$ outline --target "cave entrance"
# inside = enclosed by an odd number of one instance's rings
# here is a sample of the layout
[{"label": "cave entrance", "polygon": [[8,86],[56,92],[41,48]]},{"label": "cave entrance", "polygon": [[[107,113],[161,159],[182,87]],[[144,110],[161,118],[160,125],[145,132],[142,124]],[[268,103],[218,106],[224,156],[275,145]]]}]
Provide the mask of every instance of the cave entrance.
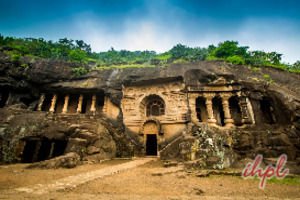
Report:
[{"label": "cave entrance", "polygon": [[26,143],[26,144],[23,151],[22,156],[21,162],[26,163],[30,163],[35,161],[33,160],[37,144],[38,140],[28,140]]},{"label": "cave entrance", "polygon": [[63,109],[65,101],[65,97],[61,94],[59,95],[57,95],[57,99],[55,107],[55,109],[54,113],[61,113]]},{"label": "cave entrance", "polygon": [[242,114],[241,109],[240,107],[238,98],[236,96],[229,98],[229,105],[231,116],[234,121],[234,124],[237,126],[241,126],[243,124],[242,119]]},{"label": "cave entrance", "polygon": [[[19,156],[21,156],[21,162],[24,163],[31,163],[39,161],[43,161],[49,159],[59,156],[63,155],[65,150],[67,146],[67,141],[65,140],[50,140],[47,138],[41,138],[43,139],[37,138],[33,138],[35,139],[29,139],[24,141],[25,143],[23,150]],[[24,142],[20,143],[22,145],[23,143]]]},{"label": "cave entrance", "polygon": [[69,100],[68,104],[67,113],[77,113],[78,103],[79,99],[79,95],[76,95],[73,94],[69,95]]},{"label": "cave entrance", "polygon": [[9,94],[9,90],[6,88],[1,88],[0,99],[0,108],[1,108],[5,106],[8,99]]},{"label": "cave entrance", "polygon": [[200,97],[196,99],[196,109],[197,117],[200,123],[201,122],[206,122],[208,118],[208,116],[206,108],[205,99],[202,97]]},{"label": "cave entrance", "polygon": [[146,137],[146,155],[155,156],[157,155],[157,135],[155,134],[147,134]]},{"label": "cave entrance", "polygon": [[63,155],[65,150],[67,146],[67,141],[65,140],[57,140],[53,141],[54,148],[53,146],[53,152],[51,156],[52,158]]},{"label": "cave entrance", "polygon": [[272,109],[271,104],[269,100],[265,97],[264,96],[262,100],[260,100],[260,105],[262,113],[262,115],[264,123],[269,124],[275,124],[276,122],[275,115],[274,117],[273,111],[273,107]]},{"label": "cave entrance", "polygon": [[46,160],[50,158],[51,158],[50,153],[52,145],[52,144],[51,140],[45,139],[43,139],[41,143],[40,150],[39,148],[38,155],[38,161],[41,161]]},{"label": "cave entrance", "polygon": [[44,111],[49,111],[49,110],[51,106],[53,95],[49,94],[47,94],[46,93],[45,98],[42,105],[41,110]]},{"label": "cave entrance", "polygon": [[96,106],[97,108],[96,109],[98,113],[102,112],[103,111],[104,103],[104,98],[105,96],[103,92],[98,95],[97,96],[97,102]]},{"label": "cave entrance", "polygon": [[214,97],[212,101],[213,103],[213,110],[214,116],[217,121],[217,125],[222,126],[224,126],[225,125],[224,120],[225,118],[223,109],[222,100],[220,97],[215,97],[215,99]]}]

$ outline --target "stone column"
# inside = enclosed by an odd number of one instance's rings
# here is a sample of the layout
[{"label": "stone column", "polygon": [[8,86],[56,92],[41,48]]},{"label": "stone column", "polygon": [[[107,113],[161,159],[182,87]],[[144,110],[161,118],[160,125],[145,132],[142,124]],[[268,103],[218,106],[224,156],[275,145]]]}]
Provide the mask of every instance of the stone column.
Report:
[{"label": "stone column", "polygon": [[242,117],[242,122],[245,124],[251,124],[252,122],[251,114],[250,114],[248,106],[247,97],[247,96],[240,94],[238,94],[240,100],[239,103],[241,109]]},{"label": "stone column", "polygon": [[104,96],[104,104],[102,110],[103,113],[107,114],[107,109],[108,97],[106,96]]},{"label": "stone column", "polygon": [[83,98],[84,98],[82,94],[79,96],[78,106],[76,112],[77,110],[77,114],[82,112],[82,108]]},{"label": "stone column", "polygon": [[51,159],[53,154],[54,148],[55,143],[53,141],[51,144],[50,152],[48,156],[48,159]]},{"label": "stone column", "polygon": [[69,95],[67,95],[66,94],[65,99],[64,105],[62,110],[62,114],[66,114],[68,109],[69,99]]},{"label": "stone column", "polygon": [[41,111],[42,110],[42,106],[45,99],[45,95],[43,92],[40,97],[39,103],[37,109],[37,111]]},{"label": "stone column", "polygon": [[191,121],[196,124],[199,122],[198,117],[197,119],[196,106],[196,99],[198,96],[198,94],[190,94],[188,95],[189,101],[189,105],[191,113]]},{"label": "stone column", "polygon": [[222,102],[224,114],[225,119],[224,120],[225,126],[228,127],[234,126],[234,121],[231,116],[229,105],[229,100],[228,102],[229,98],[233,95],[229,93],[221,93],[220,95],[222,99]]},{"label": "stone column", "polygon": [[52,114],[53,113],[55,112],[55,107],[57,98],[57,94],[54,94],[52,99],[51,106],[49,110]]},{"label": "stone column", "polygon": [[96,97],[95,93],[92,97],[91,109],[89,110],[94,113],[95,113],[96,109],[95,105],[96,107]]},{"label": "stone column", "polygon": [[208,115],[208,121],[207,119],[208,123],[209,123],[213,125],[215,125],[217,121],[216,120],[213,113],[212,100],[215,96],[215,93],[204,93],[204,97],[206,98],[206,107]]}]

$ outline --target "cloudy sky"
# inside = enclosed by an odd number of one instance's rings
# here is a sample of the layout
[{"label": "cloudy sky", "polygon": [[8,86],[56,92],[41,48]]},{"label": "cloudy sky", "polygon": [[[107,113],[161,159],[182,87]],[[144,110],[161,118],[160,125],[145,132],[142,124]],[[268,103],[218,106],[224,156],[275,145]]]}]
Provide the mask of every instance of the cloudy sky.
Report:
[{"label": "cloudy sky", "polygon": [[5,36],[42,38],[56,41],[61,38],[66,38],[77,40],[83,40],[92,46],[92,50],[96,52],[109,50],[112,46],[117,50],[125,49],[130,50],[154,50],[158,52],[164,52],[170,49],[175,45],[179,43],[194,47],[206,47],[210,44],[217,44],[226,40],[238,41],[242,46],[250,46],[250,50],[274,51],[284,54],[283,61],[293,63],[300,58],[300,1],[295,0],[167,0],[39,0],[0,0],[0,34]]}]

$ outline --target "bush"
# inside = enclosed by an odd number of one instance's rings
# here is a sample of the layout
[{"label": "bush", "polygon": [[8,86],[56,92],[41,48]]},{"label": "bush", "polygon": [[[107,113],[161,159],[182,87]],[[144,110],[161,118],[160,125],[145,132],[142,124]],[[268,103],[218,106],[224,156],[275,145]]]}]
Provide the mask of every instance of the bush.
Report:
[{"label": "bush", "polygon": [[224,60],[224,59],[213,56],[210,56],[206,57],[206,60],[210,61],[217,60]]},{"label": "bush", "polygon": [[84,75],[88,72],[86,68],[84,67],[81,67],[77,68],[72,68],[72,71],[75,72],[75,73],[77,76]]},{"label": "bush", "polygon": [[225,59],[227,60],[227,61],[234,64],[243,65],[245,64],[245,60],[241,57],[236,55],[232,56],[229,57]]}]

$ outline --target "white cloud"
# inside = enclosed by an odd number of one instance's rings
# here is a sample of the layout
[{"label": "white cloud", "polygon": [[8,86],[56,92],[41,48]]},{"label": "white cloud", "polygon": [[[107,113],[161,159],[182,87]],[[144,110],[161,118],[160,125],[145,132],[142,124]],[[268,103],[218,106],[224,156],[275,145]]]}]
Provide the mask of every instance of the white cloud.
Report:
[{"label": "white cloud", "polygon": [[262,50],[268,52],[275,51],[279,53],[284,54],[283,61],[292,63],[300,59],[299,55],[300,49],[299,42],[300,44],[300,39],[296,24],[292,22],[288,21],[284,19],[248,19],[243,25],[240,29],[236,36],[236,40],[238,40],[241,45],[250,46],[250,50]]},{"label": "white cloud", "polygon": [[[96,18],[88,17],[86,18],[77,18],[76,23],[75,30],[77,38],[81,39],[92,46],[93,51],[99,52],[109,50],[112,46],[117,50],[125,49],[130,51],[141,50],[154,50],[158,52],[164,52],[170,49],[175,45],[179,43],[185,44],[193,47],[197,46],[206,47],[211,44],[217,44],[226,40],[232,40],[239,41],[240,45],[246,46],[250,46],[252,50],[263,50],[268,52],[273,51],[284,54],[283,61],[293,63],[300,58],[298,52],[300,52],[300,37],[298,36],[297,25],[282,19],[247,19],[240,25],[231,30],[230,29],[222,30],[222,28],[214,26],[209,27],[208,25],[202,26],[195,21],[189,24],[184,27],[180,27],[180,22],[169,25],[164,22],[156,22],[149,18],[135,19],[124,19],[120,20],[120,28],[111,28],[107,21]],[[190,29],[189,31],[189,26],[199,27]]]},{"label": "white cloud", "polygon": [[143,50],[154,50],[158,52],[164,52],[170,49],[175,45],[177,41],[180,42],[182,37],[181,32],[176,30],[172,30],[151,22],[149,21],[136,21],[126,20],[123,28],[117,31],[112,31],[108,29],[106,24],[102,23],[100,21],[82,20],[84,21],[77,20],[76,24],[77,28],[77,34],[81,36],[84,41],[92,46],[93,51],[97,52],[102,51],[106,51],[112,47],[117,50],[125,49],[130,51]]}]

